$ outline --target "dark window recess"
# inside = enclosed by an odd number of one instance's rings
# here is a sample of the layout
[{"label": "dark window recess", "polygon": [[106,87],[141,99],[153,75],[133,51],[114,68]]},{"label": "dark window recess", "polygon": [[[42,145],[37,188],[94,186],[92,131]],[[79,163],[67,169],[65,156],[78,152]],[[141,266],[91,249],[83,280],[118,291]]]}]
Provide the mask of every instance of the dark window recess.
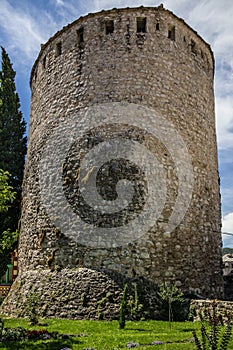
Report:
[{"label": "dark window recess", "polygon": [[196,42],[195,44],[194,40],[191,40],[190,46],[191,50],[192,53],[196,54]]},{"label": "dark window recess", "polygon": [[170,26],[168,30],[168,38],[173,41],[175,41],[175,26]]},{"label": "dark window recess", "polygon": [[56,45],[56,57],[60,56],[62,52],[62,43],[60,42],[59,41]]},{"label": "dark window recess", "polygon": [[183,40],[185,43],[186,41],[186,37],[184,35]]},{"label": "dark window recess", "polygon": [[146,17],[142,18],[143,17],[138,17],[137,20],[137,33],[146,33],[146,21],[147,21]]},{"label": "dark window recess", "polygon": [[46,68],[46,56],[44,56],[43,61],[43,68]]},{"label": "dark window recess", "polygon": [[80,44],[84,43],[84,28],[82,27],[77,30],[77,35],[78,45],[82,45]]},{"label": "dark window recess", "polygon": [[156,30],[158,30],[159,32],[160,28],[160,24],[158,23],[156,23]]},{"label": "dark window recess", "polygon": [[111,34],[114,32],[114,21],[112,20],[107,20],[105,23],[105,31],[106,35]]}]

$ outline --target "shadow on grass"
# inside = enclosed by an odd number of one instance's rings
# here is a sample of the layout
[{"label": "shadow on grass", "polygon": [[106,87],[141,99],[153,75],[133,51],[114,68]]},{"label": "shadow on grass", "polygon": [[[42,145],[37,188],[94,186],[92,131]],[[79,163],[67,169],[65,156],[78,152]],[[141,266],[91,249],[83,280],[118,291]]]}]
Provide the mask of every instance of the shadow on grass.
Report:
[{"label": "shadow on grass", "polygon": [[72,349],[72,345],[81,343],[76,339],[70,339],[68,340],[59,340],[39,341],[29,341],[15,342],[11,341],[5,342],[0,342],[0,349],[19,350],[25,349],[32,350],[59,350],[63,348],[67,347]]},{"label": "shadow on grass", "polygon": [[136,328],[131,328],[125,327],[126,332],[128,330],[132,331],[147,332],[152,332],[153,330],[152,329],[148,329]]}]

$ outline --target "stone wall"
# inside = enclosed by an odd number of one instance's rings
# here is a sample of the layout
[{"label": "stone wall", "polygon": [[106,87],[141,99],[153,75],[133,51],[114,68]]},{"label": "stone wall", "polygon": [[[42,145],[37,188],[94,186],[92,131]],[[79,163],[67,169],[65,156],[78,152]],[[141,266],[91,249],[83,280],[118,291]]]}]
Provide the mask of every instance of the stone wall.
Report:
[{"label": "stone wall", "polygon": [[[161,6],[157,8],[112,9],[80,18],[57,33],[44,45],[32,69],[31,80],[32,93],[29,144],[23,189],[23,202],[19,248],[19,280],[26,275],[27,285],[17,282],[4,307],[4,311],[8,310],[14,293],[21,294],[36,283],[43,285],[44,291],[50,291],[50,282],[44,280],[46,274],[56,281],[58,277],[53,271],[63,271],[64,288],[71,269],[84,268],[108,271],[109,276],[118,273],[120,279],[142,278],[156,286],[165,280],[178,285],[186,292],[211,297],[221,297],[223,290],[221,266],[221,221],[215,124],[213,83],[214,61],[212,52],[208,44],[182,20]],[[111,135],[120,140],[130,140],[148,148],[162,166],[165,173],[167,192],[164,205],[158,218],[139,239],[135,239],[121,245],[107,244],[108,237],[93,245],[91,233],[94,226],[102,227],[111,224],[122,228],[143,210],[148,187],[144,185],[143,171],[123,159],[119,162],[120,170],[113,176],[110,184],[104,175],[105,167],[100,175],[98,191],[108,200],[114,200],[114,186],[124,173],[130,182],[136,173],[137,181],[133,184],[138,193],[129,210],[116,219],[107,215],[92,222],[96,212],[90,210],[88,218],[83,218],[89,210],[81,200],[80,192],[75,182],[78,178],[82,152],[87,153],[94,145],[110,139]],[[42,199],[40,162],[56,128],[62,132],[56,136],[57,147],[65,143],[64,129],[71,120],[83,131],[81,139],[73,143],[61,165],[64,192],[70,205],[85,223],[72,240],[54,221]],[[165,229],[179,196],[181,164],[172,158],[172,150],[167,149],[159,137],[155,137],[149,127],[155,122],[159,123],[166,143],[172,135],[167,125],[172,125],[182,140],[189,155],[193,182],[189,183],[187,172],[182,173],[183,184],[193,192],[186,212],[179,225],[167,235]],[[116,126],[112,111],[117,108],[125,111],[130,104],[136,113],[141,110],[141,127],[130,125],[129,119]],[[104,119],[104,126],[90,129],[91,119],[85,121],[85,114],[107,105],[112,112],[110,125]],[[49,174],[52,183],[53,163],[44,167],[45,178]],[[158,119],[148,119],[149,112],[154,111]],[[159,198],[165,195],[162,187],[156,190]],[[67,228],[71,219],[68,214],[63,224]],[[185,152],[181,142],[180,155]],[[135,224],[135,234],[137,238],[138,228]],[[54,313],[48,308],[47,315]],[[105,183],[111,187],[106,190]],[[92,159],[88,164],[91,169]],[[86,235],[86,242],[81,238]],[[109,167],[116,166],[110,162]],[[85,317],[91,316],[86,312]]]},{"label": "stone wall", "polygon": [[233,302],[231,301],[217,300],[192,300],[190,305],[190,309],[193,314],[194,311],[195,315],[194,319],[197,320],[201,319],[197,316],[201,313],[203,316],[208,311],[211,315],[213,312],[213,302],[217,310],[216,311],[217,315],[222,315],[223,319],[225,319],[227,314],[231,316],[233,311]]}]

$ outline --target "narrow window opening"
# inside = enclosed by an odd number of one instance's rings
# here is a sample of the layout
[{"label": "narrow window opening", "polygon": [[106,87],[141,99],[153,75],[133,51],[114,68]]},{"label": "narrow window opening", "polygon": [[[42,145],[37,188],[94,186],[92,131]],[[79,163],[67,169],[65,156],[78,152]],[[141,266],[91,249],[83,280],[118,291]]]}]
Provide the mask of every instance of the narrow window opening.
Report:
[{"label": "narrow window opening", "polygon": [[59,41],[56,45],[56,57],[60,56],[62,52],[62,43],[60,42]]},{"label": "narrow window opening", "polygon": [[43,61],[43,67],[45,70],[46,66],[46,56],[44,56]]},{"label": "narrow window opening", "polygon": [[114,21],[112,20],[107,20],[105,23],[105,31],[106,35],[111,34],[114,32]]},{"label": "narrow window opening", "polygon": [[147,21],[146,17],[142,18],[143,17],[138,17],[137,20],[137,33],[146,33],[146,19]]},{"label": "narrow window opening", "polygon": [[190,46],[191,50],[192,53],[196,54],[196,42],[195,44],[194,40],[191,40]]},{"label": "narrow window opening", "polygon": [[100,31],[103,32],[104,32],[105,28],[105,23],[103,19],[100,19],[99,23],[100,21]]},{"label": "narrow window opening", "polygon": [[175,26],[170,26],[168,30],[168,38],[173,41],[175,41]]},{"label": "narrow window opening", "polygon": [[184,35],[183,40],[185,43],[186,41],[186,37]]},{"label": "narrow window opening", "polygon": [[80,45],[84,43],[84,28],[82,27],[78,29],[77,32],[78,45]]},{"label": "narrow window opening", "polygon": [[158,30],[159,32],[160,28],[160,24],[158,23],[156,23],[156,30]]}]

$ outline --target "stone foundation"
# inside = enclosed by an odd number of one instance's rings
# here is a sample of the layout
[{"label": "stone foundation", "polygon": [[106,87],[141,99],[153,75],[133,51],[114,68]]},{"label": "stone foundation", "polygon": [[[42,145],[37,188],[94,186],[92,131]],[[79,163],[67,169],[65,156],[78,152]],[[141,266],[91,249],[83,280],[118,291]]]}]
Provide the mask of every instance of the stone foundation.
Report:
[{"label": "stone foundation", "polygon": [[[19,276],[13,285],[8,295],[2,304],[1,311],[4,315],[12,317],[26,317],[28,305],[32,298],[37,299],[37,315],[41,317],[50,317],[76,319],[118,319],[120,303],[125,282],[129,285],[129,292],[134,298],[134,284],[136,283],[140,301],[144,303],[144,309],[149,308],[155,311],[150,315],[156,318],[156,304],[157,306],[156,291],[152,283],[142,280],[128,280],[118,275],[111,276],[106,273],[91,269],[81,268],[75,269],[64,269],[60,271],[41,270],[39,271],[29,271],[24,273]],[[9,300],[13,301],[9,309]]]}]

